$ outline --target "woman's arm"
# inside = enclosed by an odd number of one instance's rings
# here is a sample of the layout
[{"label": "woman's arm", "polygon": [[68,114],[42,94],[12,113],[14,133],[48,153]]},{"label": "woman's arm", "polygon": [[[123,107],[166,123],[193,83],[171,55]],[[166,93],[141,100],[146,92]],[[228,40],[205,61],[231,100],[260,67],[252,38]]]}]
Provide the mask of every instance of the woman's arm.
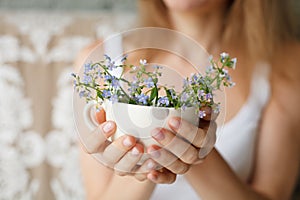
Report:
[{"label": "woman's arm", "polygon": [[149,181],[145,181],[141,182],[130,176],[120,176],[114,173],[114,171],[104,166],[94,159],[93,160],[92,156],[83,151],[81,151],[80,161],[81,165],[81,170],[83,177],[83,181],[85,189],[86,195],[86,200],[110,200],[129,199],[136,200],[145,199],[149,199],[155,186],[155,184]]},{"label": "woman's arm", "polygon": [[[207,157],[203,163],[191,166],[190,170],[186,173],[186,177],[199,195],[204,199],[276,199],[281,200],[290,198],[299,174],[300,159],[299,155],[300,149],[300,96],[299,91],[300,81],[300,68],[296,62],[297,56],[286,55],[274,63],[281,63],[280,67],[280,71],[275,68],[273,69],[272,84],[272,95],[271,100],[265,110],[262,121],[258,138],[256,154],[256,160],[252,180],[248,183],[244,183],[238,178],[219,153],[214,149]],[[298,47],[294,52],[300,52]],[[291,53],[291,48],[285,52]],[[192,128],[186,128],[187,130]]]},{"label": "woman's arm", "polygon": [[[274,99],[267,109],[265,114],[261,131],[259,138],[253,179],[249,185],[247,185],[238,179],[234,173],[216,150],[212,151],[207,158],[202,164],[192,166],[186,176],[199,195],[205,199],[281,199],[289,199],[296,182],[299,168],[299,146],[300,142],[299,137],[299,124],[300,120],[298,117],[298,124],[293,123],[295,119],[289,120],[282,108]],[[300,110],[298,106],[297,112]]]}]

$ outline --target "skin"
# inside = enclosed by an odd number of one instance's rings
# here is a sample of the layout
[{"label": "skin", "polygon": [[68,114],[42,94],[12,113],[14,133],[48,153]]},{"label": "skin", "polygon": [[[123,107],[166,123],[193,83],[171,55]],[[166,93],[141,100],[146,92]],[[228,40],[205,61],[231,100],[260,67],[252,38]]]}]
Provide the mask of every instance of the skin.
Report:
[{"label": "skin", "polygon": [[[255,159],[255,165],[251,177],[247,183],[240,181],[216,149],[212,150],[202,163],[196,163],[200,161],[194,156],[201,145],[207,133],[207,124],[202,124],[199,128],[176,118],[172,120],[180,120],[179,128],[169,121],[169,126],[172,131],[164,130],[153,130],[152,135],[163,147],[151,146],[146,150],[152,156],[138,169],[133,169],[139,158],[134,152],[143,152],[143,147],[132,136],[126,136],[119,138],[112,143],[105,142],[107,138],[114,133],[116,126],[115,122],[106,122],[104,111],[100,111],[96,116],[99,123],[99,128],[95,130],[98,134],[94,146],[89,149],[82,148],[89,153],[102,152],[110,164],[109,168],[101,165],[85,152],[81,152],[82,168],[88,199],[149,199],[157,183],[171,184],[175,181],[177,174],[183,174],[198,194],[204,199],[289,199],[298,176],[300,162],[299,153],[300,136],[299,132],[300,126],[299,106],[300,96],[297,92],[300,84],[300,70],[295,61],[300,55],[300,45],[294,42],[284,44],[278,52],[272,65],[271,83],[272,89],[272,96],[263,113],[259,131]],[[197,0],[176,1],[164,0],[170,13],[174,28],[191,36],[204,45],[212,54],[220,52],[218,42],[224,9],[227,1],[216,1],[210,4],[211,1]],[[227,95],[227,112],[226,121],[234,117],[245,102],[248,96],[253,64],[248,62],[246,58],[233,49],[229,49],[239,60],[239,67],[232,74],[233,78],[238,84]],[[190,152],[182,156],[176,154],[176,148],[184,143],[193,144],[188,150]],[[89,47],[83,51],[77,63],[79,67],[93,47]],[[186,137],[191,130],[197,130],[197,135],[193,141]],[[174,158],[178,157],[177,161],[168,166],[167,161]],[[110,130],[106,133],[103,127],[110,123]],[[186,138],[186,140],[174,139],[177,134]],[[137,172],[149,172],[132,174],[123,171],[130,171]],[[289,67],[289,70],[282,70],[282,64]],[[163,166],[163,170],[154,170],[158,166]],[[177,145],[166,145],[175,140]],[[150,153],[157,149],[159,153]],[[207,12],[212,8],[215,12]]]}]

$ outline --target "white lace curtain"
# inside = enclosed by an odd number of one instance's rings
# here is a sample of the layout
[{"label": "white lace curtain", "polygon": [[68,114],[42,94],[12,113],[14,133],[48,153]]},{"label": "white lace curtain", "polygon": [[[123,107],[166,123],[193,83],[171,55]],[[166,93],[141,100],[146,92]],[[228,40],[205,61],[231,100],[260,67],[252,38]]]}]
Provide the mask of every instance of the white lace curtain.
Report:
[{"label": "white lace curtain", "polygon": [[70,76],[73,62],[78,52],[97,38],[102,38],[111,33],[129,27],[135,17],[131,14],[120,14],[116,15],[99,13],[89,14],[30,12],[18,12],[1,12],[0,17],[0,199],[6,200],[23,199],[40,199],[47,200],[56,199],[60,200],[77,199],[84,199],[85,193],[82,185],[78,159],[78,148],[76,144],[77,140],[72,117],[72,81]]}]

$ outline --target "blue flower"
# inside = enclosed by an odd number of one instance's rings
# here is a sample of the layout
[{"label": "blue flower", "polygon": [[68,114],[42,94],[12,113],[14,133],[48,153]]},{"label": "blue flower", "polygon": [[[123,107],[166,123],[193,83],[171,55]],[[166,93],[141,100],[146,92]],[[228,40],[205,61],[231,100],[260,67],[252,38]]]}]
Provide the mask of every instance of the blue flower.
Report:
[{"label": "blue flower", "polygon": [[89,75],[84,75],[83,79],[83,83],[86,84],[88,84],[92,82],[92,77]]},{"label": "blue flower", "polygon": [[92,69],[92,65],[89,61],[89,63],[85,63],[84,66],[84,72],[85,74],[89,73]]},{"label": "blue flower", "polygon": [[159,104],[168,106],[169,104],[169,99],[166,97],[160,97],[158,100],[158,102]]},{"label": "blue flower", "polygon": [[198,79],[198,76],[195,74],[194,73],[191,77],[190,82],[190,84],[196,84]]},{"label": "blue flower", "polygon": [[105,75],[104,77],[105,81],[111,80],[113,78],[109,75]]},{"label": "blue flower", "polygon": [[200,98],[204,96],[205,94],[204,90],[198,90],[198,98]]},{"label": "blue flower", "polygon": [[114,103],[118,102],[118,96],[119,95],[115,94],[111,96],[110,99],[111,102]]},{"label": "blue flower", "polygon": [[174,101],[177,97],[176,93],[172,90],[170,91],[171,97]]},{"label": "blue flower", "polygon": [[200,118],[204,118],[206,115],[205,111],[200,110],[198,115]]},{"label": "blue flower", "polygon": [[154,84],[153,79],[149,77],[149,78],[144,80],[144,82],[147,88],[150,88],[154,86]]},{"label": "blue flower", "polygon": [[108,90],[103,90],[102,96],[104,97],[102,98],[107,98],[111,96],[111,92]]},{"label": "blue flower", "polygon": [[188,95],[185,91],[183,94],[182,92],[181,98],[181,102],[186,102],[188,100],[189,96],[189,93]]},{"label": "blue flower", "polygon": [[146,105],[147,103],[147,101],[149,98],[150,97],[144,94],[141,94],[137,96],[137,98],[138,102],[143,104]]},{"label": "blue flower", "polygon": [[109,58],[109,56],[105,54],[104,56],[106,61],[107,61],[106,67],[107,65],[107,67],[110,71],[117,67],[115,64],[115,61],[112,60],[110,56]]},{"label": "blue flower", "polygon": [[113,88],[119,88],[120,84],[119,85],[119,80],[114,77],[112,79],[112,83],[111,84]]},{"label": "blue flower", "polygon": [[80,98],[88,96],[87,95],[86,90],[85,92],[84,90],[79,92],[79,96]]},{"label": "blue flower", "polygon": [[213,98],[211,97],[213,97],[211,93],[209,93],[205,95],[206,100],[209,100]]},{"label": "blue flower", "polygon": [[211,73],[214,71],[213,68],[213,67],[214,66],[210,65],[206,67],[206,73],[210,74]]},{"label": "blue flower", "polygon": [[129,89],[128,87],[128,91],[132,93],[136,92],[136,90],[138,87],[137,83],[136,82],[132,82],[134,83],[131,83]]},{"label": "blue flower", "polygon": [[118,66],[116,66],[114,61],[108,61],[107,66],[110,71],[111,71],[115,68]]}]

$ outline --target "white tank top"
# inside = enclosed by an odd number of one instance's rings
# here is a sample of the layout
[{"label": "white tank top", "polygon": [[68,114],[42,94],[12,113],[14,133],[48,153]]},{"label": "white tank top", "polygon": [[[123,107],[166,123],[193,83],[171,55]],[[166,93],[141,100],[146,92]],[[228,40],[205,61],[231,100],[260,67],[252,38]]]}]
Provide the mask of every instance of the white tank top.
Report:
[{"label": "white tank top", "polygon": [[[254,156],[256,145],[256,140],[259,123],[262,115],[263,110],[269,99],[270,93],[270,88],[268,75],[269,73],[269,66],[263,63],[256,66],[256,70],[253,74],[251,84],[250,93],[247,100],[237,114],[221,128],[218,128],[217,133],[217,139],[215,147],[223,157],[232,169],[242,181],[246,182],[250,177],[254,162]],[[174,184],[158,184],[155,189],[150,199],[153,200],[198,200],[200,198],[186,180],[183,175],[179,175]],[[109,40],[115,42],[104,44],[104,51],[113,57],[121,56],[122,52],[122,42],[117,40]],[[119,76],[123,71],[114,71],[114,76]]]}]

